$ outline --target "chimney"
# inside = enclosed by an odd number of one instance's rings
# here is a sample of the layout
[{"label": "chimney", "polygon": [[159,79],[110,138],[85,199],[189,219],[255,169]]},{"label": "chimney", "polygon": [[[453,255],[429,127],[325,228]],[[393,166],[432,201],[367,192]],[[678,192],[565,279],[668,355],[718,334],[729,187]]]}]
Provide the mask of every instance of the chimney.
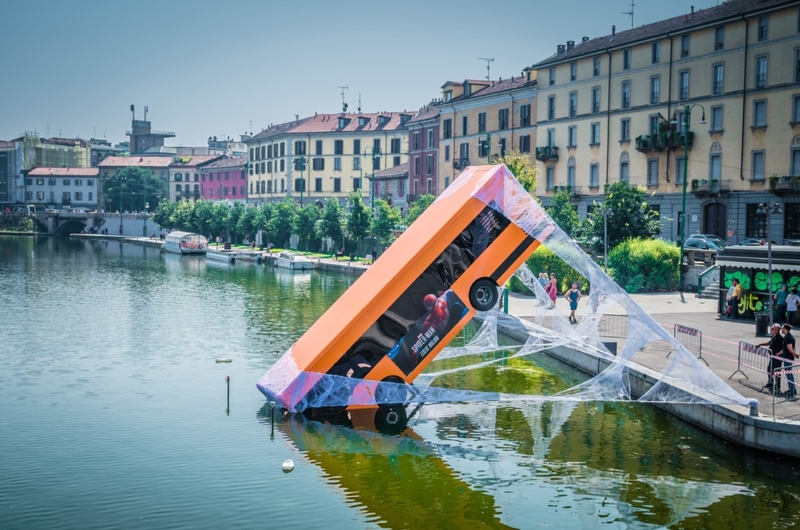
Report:
[{"label": "chimney", "polygon": [[616,32],[616,26],[614,25],[612,25],[612,36],[615,36]]},{"label": "chimney", "polygon": [[567,41],[567,51],[569,51],[573,49],[575,45],[575,41]]},{"label": "chimney", "polygon": [[587,36],[583,36],[585,37],[582,37],[582,41],[580,42],[584,43],[590,40],[591,39]]},{"label": "chimney", "polygon": [[565,46],[561,44],[557,45],[557,54],[561,54],[564,53],[565,49]]},{"label": "chimney", "polygon": [[691,9],[691,17],[694,18],[694,7],[692,4]]}]

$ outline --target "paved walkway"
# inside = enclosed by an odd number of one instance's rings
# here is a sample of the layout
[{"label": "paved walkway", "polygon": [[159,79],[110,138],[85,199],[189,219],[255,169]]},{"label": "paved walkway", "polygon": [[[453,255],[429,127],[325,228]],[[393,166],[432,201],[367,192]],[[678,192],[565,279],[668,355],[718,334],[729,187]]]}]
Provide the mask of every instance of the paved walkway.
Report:
[{"label": "paved walkway", "polygon": [[[672,334],[674,325],[678,324],[702,330],[702,356],[708,363],[711,370],[735,390],[746,397],[756,399],[760,402],[759,413],[772,417],[773,396],[761,388],[767,381],[766,374],[742,367],[744,375],[740,372],[729,378],[737,369],[739,340],[754,344],[764,342],[768,338],[755,336],[755,324],[753,320],[734,320],[718,317],[716,300],[696,298],[694,294],[684,293],[683,301],[678,293],[636,294],[630,296],[660,324]],[[664,342],[656,342],[649,345],[634,355],[633,361],[654,370],[661,371],[669,361],[666,357],[671,348]],[[509,312],[522,318],[535,316],[535,302],[532,297],[511,293],[509,297]],[[800,401],[775,396],[775,416],[800,421]],[[568,302],[560,297],[557,301],[557,307],[564,316],[569,315]],[[627,314],[620,306],[613,306],[606,314]],[[580,304],[577,313],[579,321],[585,307],[585,297]],[[616,338],[620,343],[618,348],[621,352],[624,339]]]}]

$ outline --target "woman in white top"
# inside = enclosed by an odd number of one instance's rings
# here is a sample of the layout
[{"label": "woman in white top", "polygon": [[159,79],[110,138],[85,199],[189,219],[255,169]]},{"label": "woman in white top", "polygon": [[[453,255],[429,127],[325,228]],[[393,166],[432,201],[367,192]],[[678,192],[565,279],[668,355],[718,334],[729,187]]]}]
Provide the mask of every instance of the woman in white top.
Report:
[{"label": "woman in white top", "polygon": [[790,291],[790,294],[786,297],[787,311],[787,322],[790,326],[794,325],[798,308],[798,304],[800,303],[800,296],[797,291],[798,291],[797,286],[793,286]]}]

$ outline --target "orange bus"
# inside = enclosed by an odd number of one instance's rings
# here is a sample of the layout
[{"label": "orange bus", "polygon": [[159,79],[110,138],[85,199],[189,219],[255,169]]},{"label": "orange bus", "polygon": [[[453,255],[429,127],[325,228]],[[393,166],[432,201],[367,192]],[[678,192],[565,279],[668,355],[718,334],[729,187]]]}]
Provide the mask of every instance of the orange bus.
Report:
[{"label": "orange bus", "polygon": [[[468,323],[476,312],[489,310],[498,303],[499,289],[541,243],[508,219],[502,212],[508,179],[524,192],[505,166],[479,166],[467,169],[312,326],[261,379],[257,386],[267,397],[289,411],[374,409],[387,400],[379,398],[380,382],[411,384],[452,338]],[[384,412],[404,413],[395,406]],[[400,385],[383,385],[394,389]]]}]

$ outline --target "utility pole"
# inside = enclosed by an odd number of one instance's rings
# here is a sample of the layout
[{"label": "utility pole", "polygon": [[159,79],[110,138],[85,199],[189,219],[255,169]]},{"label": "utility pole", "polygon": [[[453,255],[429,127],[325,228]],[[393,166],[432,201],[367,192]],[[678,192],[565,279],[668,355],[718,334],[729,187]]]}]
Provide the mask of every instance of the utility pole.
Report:
[{"label": "utility pole", "polygon": [[342,107],[343,108],[342,112],[346,114],[348,106],[345,102],[345,95],[344,91],[350,87],[348,86],[338,86],[337,88],[341,88]]},{"label": "utility pole", "polygon": [[493,58],[479,58],[479,60],[482,60],[487,62],[487,74],[486,79],[489,80],[491,79],[490,74],[490,63],[495,61],[495,59]]}]

